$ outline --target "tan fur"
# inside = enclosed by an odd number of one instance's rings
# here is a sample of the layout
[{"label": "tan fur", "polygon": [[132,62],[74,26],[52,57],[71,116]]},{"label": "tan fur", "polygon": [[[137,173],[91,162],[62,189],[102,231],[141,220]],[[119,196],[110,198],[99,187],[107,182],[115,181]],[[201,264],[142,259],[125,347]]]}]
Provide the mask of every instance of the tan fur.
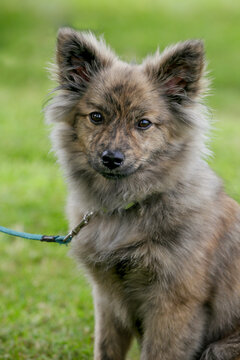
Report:
[{"label": "tan fur", "polygon": [[[66,176],[69,190],[68,211],[70,227],[76,225],[87,210],[97,211],[87,226],[72,241],[71,253],[84,267],[93,287],[96,318],[95,337],[95,360],[124,360],[133,336],[137,337],[141,351],[141,360],[208,360],[212,359],[236,360],[240,357],[240,207],[224,193],[221,182],[206,164],[204,158],[208,151],[205,143],[208,127],[207,113],[200,100],[207,86],[203,45],[201,41],[189,41],[178,44],[148,58],[140,65],[125,64],[105,44],[103,40],[99,41],[90,33],[79,33],[70,29],[61,29],[58,38],[56,75],[59,82],[58,93],[46,110],[47,119],[55,123],[52,132],[53,145]],[[125,157],[123,163],[115,169],[107,169],[102,160],[102,154],[106,150],[121,151]],[[91,122],[91,112],[100,112],[103,116],[103,122],[97,125]],[[141,119],[151,120],[152,126],[146,130],[139,129],[138,124]],[[136,204],[125,211],[125,205],[132,201]]]}]

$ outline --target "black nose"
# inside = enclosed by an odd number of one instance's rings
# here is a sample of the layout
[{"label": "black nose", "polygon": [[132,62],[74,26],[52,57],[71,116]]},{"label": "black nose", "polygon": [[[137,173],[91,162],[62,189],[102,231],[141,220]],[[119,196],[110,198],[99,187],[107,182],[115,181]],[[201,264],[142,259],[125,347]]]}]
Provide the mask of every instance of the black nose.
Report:
[{"label": "black nose", "polygon": [[105,166],[111,170],[112,170],[118,167],[123,163],[124,159],[124,155],[119,151],[115,151],[105,150],[102,154],[101,158],[104,165]]}]

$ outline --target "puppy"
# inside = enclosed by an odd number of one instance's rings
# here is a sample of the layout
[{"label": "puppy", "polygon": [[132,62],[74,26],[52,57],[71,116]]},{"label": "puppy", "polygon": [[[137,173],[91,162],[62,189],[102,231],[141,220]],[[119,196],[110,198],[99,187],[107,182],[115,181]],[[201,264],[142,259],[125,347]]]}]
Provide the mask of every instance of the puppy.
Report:
[{"label": "puppy", "polygon": [[196,40],[191,40],[169,47],[162,53],[147,57],[142,64],[129,64],[122,61],[108,48],[102,39],[98,40],[90,33],[82,33],[64,27],[58,34],[55,73],[59,85],[56,95],[46,110],[47,119],[54,123],[52,134],[53,146],[66,176],[69,193],[67,210],[71,229],[80,222],[84,214],[90,211],[95,212],[88,223],[72,241],[71,253],[84,267],[93,287],[96,323],[95,330],[95,360],[124,360],[133,336],[138,339],[142,360],[179,360],[210,359],[233,360],[240,359],[240,212],[238,204],[224,193],[222,183],[209,167],[205,160],[208,151],[205,144],[208,127],[207,112],[201,100],[207,88],[203,42]]}]

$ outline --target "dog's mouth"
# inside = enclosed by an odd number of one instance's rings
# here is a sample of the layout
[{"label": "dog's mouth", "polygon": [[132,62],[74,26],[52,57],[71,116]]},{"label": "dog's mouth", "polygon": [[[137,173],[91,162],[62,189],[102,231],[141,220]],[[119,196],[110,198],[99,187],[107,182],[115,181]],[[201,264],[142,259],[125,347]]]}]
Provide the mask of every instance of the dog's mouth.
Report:
[{"label": "dog's mouth", "polygon": [[125,178],[131,174],[117,174],[105,172],[100,172],[100,174],[104,177],[108,179],[112,179],[114,180],[121,179]]},{"label": "dog's mouth", "polygon": [[90,160],[89,163],[92,168],[98,173],[102,176],[107,179],[114,180],[119,180],[124,179],[128,177],[134,173],[139,169],[139,166],[133,165],[133,164],[115,169],[114,170],[106,169],[107,168],[101,165],[103,164],[96,163]]},{"label": "dog's mouth", "polygon": [[130,167],[129,168],[116,171],[117,170],[108,171],[102,170],[104,169],[98,170],[97,170],[104,178],[114,180],[119,180],[124,179],[128,177],[134,173],[138,170],[138,168]]}]

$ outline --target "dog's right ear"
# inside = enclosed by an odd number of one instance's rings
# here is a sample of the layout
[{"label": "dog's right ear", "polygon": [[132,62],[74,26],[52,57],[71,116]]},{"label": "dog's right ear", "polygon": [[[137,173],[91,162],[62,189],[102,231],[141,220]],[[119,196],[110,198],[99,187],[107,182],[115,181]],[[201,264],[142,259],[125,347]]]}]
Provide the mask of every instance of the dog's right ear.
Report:
[{"label": "dog's right ear", "polygon": [[58,68],[57,72],[58,76],[58,80],[62,88],[73,91],[78,91],[82,92],[95,74],[101,70],[109,66],[113,63],[115,56],[106,45],[103,39],[97,40],[95,36],[90,32],[78,32],[70,28],[61,28],[58,33],[56,59]]}]

